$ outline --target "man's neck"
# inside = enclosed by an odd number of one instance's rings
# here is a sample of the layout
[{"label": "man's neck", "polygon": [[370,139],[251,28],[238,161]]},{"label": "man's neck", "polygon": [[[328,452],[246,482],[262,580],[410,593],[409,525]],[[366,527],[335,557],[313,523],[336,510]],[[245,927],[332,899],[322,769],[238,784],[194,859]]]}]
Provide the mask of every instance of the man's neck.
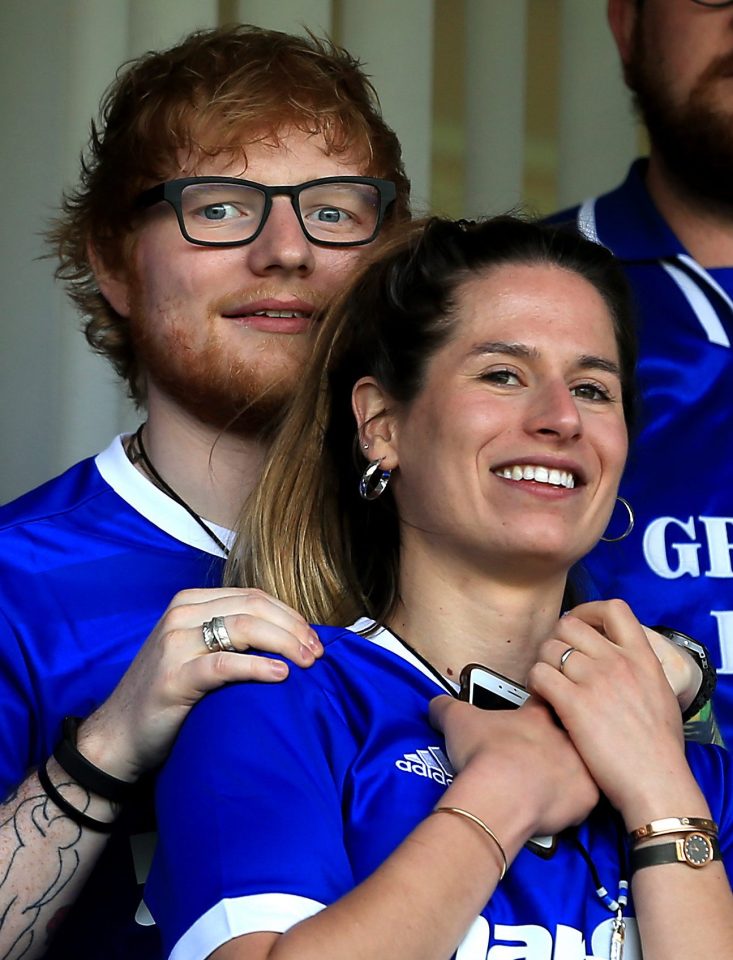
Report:
[{"label": "man's neck", "polygon": [[693,194],[671,174],[658,153],[652,150],[646,177],[646,186],[657,208],[680,241],[697,262],[706,268],[725,267],[733,266],[733,208],[722,203],[717,205]]},{"label": "man's neck", "polygon": [[[203,424],[176,406],[150,398],[148,416],[143,435],[146,452],[157,473],[193,511],[205,520],[233,529],[242,506],[260,475],[265,448],[261,442]],[[142,464],[138,463],[138,469],[146,473]]]}]

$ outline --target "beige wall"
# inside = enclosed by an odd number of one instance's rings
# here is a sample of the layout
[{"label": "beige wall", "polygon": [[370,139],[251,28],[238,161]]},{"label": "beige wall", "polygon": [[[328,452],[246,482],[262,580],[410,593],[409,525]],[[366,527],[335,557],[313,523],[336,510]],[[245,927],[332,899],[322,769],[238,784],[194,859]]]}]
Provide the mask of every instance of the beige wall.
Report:
[{"label": "beige wall", "polygon": [[64,186],[73,184],[90,117],[118,62],[145,49],[171,43],[191,29],[240,20],[287,30],[327,31],[362,58],[381,96],[385,115],[401,137],[418,208],[461,216],[500,211],[523,203],[541,214],[614,184],[636,151],[637,135],[605,22],[605,0],[352,0],[2,0],[0,7],[0,114],[4,186],[0,271],[0,319],[3,327],[0,354],[0,501],[7,500],[106,444],[113,434],[137,420],[105,362],[91,355],[78,329],[79,319],[52,278],[53,264],[44,259],[40,234]]}]

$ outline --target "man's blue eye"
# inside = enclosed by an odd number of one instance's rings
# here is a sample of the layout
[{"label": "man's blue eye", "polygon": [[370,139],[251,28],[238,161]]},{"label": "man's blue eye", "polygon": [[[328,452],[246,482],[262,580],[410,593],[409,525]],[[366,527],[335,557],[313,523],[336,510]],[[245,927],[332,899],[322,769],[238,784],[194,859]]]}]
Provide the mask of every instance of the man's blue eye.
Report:
[{"label": "man's blue eye", "polygon": [[339,223],[346,218],[346,215],[343,211],[336,208],[321,208],[316,213],[316,217],[320,222],[334,224]]},{"label": "man's blue eye", "polygon": [[204,217],[209,220],[224,220],[227,216],[228,210],[233,209],[229,206],[231,205],[220,204],[206,206],[202,212]]}]

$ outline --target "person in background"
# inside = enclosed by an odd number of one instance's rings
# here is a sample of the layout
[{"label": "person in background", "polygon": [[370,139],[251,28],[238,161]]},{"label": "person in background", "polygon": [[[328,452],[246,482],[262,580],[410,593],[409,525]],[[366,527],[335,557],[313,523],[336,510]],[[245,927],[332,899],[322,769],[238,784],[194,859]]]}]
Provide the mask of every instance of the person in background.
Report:
[{"label": "person in background", "polygon": [[601,593],[625,597],[645,624],[668,623],[707,645],[719,674],[713,705],[724,741],[733,742],[733,446],[733,407],[729,399],[733,375],[733,141],[733,2],[710,0],[608,0],[608,16],[628,84],[649,133],[649,157],[635,161],[623,185],[550,219],[575,220],[585,235],[607,246],[621,259],[635,294],[639,320],[640,350],[639,376],[643,395],[642,427],[632,450],[620,491],[636,514],[636,529],[623,543],[601,544],[585,561]]},{"label": "person in background", "polygon": [[[486,960],[487,956],[627,958],[701,960],[733,952],[733,810],[729,804],[733,758],[719,746],[684,743],[680,709],[642,625],[619,600],[579,604],[572,570],[609,525],[633,424],[635,343],[630,297],[622,272],[608,251],[572,232],[501,217],[475,224],[434,219],[389,244],[328,313],[311,362],[253,496],[230,560],[232,579],[256,584],[317,621],[326,653],[308,672],[295,668],[287,685],[230,685],[203,698],[189,714],[159,778],[157,800],[160,840],[146,896],[172,960],[399,958],[403,960]],[[532,694],[518,710],[485,711],[454,699],[466,664],[479,664],[503,675],[505,686]],[[683,903],[684,922],[671,920]]]},{"label": "person in background", "polygon": [[158,938],[137,886],[149,855],[149,836],[131,785],[161,760],[186,711],[205,691],[235,680],[280,681],[289,671],[282,659],[236,655],[253,646],[308,667],[323,649],[301,615],[256,590],[221,588],[221,573],[237,512],[258,475],[269,438],[308,358],[320,311],[381,236],[408,213],[409,190],[397,138],[382,119],[374,91],[354,57],[330,43],[242,25],[193,34],[169,50],[147,54],[123,67],[103,100],[76,190],[69,193],[50,237],[59,258],[58,274],[86,319],[85,334],[93,348],[108,358],[145,416],[135,435],[115,438],[106,450],[0,510],[0,787],[7,800],[0,810],[0,957],[142,958],[159,956]]}]

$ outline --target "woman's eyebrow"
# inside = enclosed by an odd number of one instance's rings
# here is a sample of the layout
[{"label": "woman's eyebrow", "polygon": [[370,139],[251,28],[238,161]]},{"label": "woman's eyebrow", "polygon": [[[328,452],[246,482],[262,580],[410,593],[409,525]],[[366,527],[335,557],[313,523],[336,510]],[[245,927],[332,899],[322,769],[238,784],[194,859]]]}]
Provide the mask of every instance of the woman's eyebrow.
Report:
[{"label": "woman's eyebrow", "polygon": [[479,356],[487,354],[505,354],[518,357],[527,358],[535,358],[539,357],[539,352],[534,348],[518,342],[496,341],[484,342],[474,345],[469,352],[469,356]]},{"label": "woman's eyebrow", "polygon": [[[535,348],[519,342],[497,341],[490,341],[476,344],[470,349],[469,356],[474,357],[493,354],[502,354],[522,358],[536,359],[540,357],[539,351]],[[609,358],[595,355],[581,355],[576,360],[577,366],[581,369],[586,370],[595,369],[604,371],[620,377],[620,365]]]},{"label": "woman's eyebrow", "polygon": [[620,377],[621,373],[619,364],[607,358],[593,355],[584,355],[578,358],[578,364],[581,369],[598,369],[614,375]]}]

